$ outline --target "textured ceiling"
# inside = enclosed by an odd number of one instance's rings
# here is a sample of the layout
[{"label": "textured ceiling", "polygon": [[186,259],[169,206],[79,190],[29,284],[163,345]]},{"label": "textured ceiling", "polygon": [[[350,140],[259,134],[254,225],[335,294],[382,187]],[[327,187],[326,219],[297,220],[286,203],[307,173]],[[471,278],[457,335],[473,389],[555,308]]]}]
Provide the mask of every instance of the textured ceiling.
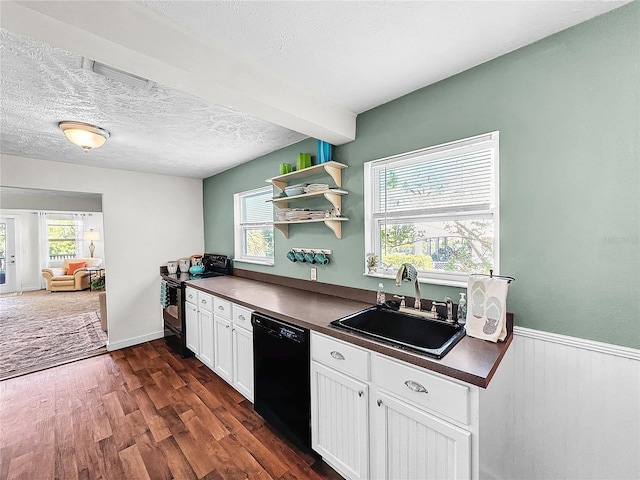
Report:
[{"label": "textured ceiling", "polygon": [[[1,102],[2,153],[7,154],[113,168],[203,178],[300,140],[306,136],[221,106],[209,105],[200,99],[177,90],[155,85],[149,91],[115,82],[82,68],[82,58],[70,53],[4,30],[0,30],[0,51],[2,55]],[[75,120],[97,125],[110,131],[111,136],[103,147],[88,153],[68,142],[56,124],[63,120]]]},{"label": "textured ceiling", "polygon": [[[86,2],[13,2],[1,0],[3,28],[7,23],[16,29],[0,29],[1,153],[49,160],[137,171],[204,178],[308,137],[315,126],[337,133],[343,126],[332,125],[334,111],[359,113],[623,5],[626,1],[190,1]],[[147,77],[158,83],[149,91],[120,84],[82,69],[80,51],[90,58],[90,52],[122,59],[113,52],[130,52],[125,63],[148,71]],[[56,124],[63,119],[93,123],[112,132],[106,145],[87,154],[67,141]],[[98,8],[123,11],[140,24],[130,37],[122,28],[114,29],[110,20],[85,22],[65,16],[60,11],[89,15]],[[134,45],[150,46],[139,40],[153,28],[173,29],[171,39],[184,39],[184,43],[162,44],[163,39],[152,35],[147,42],[157,41],[156,50],[132,50]],[[238,79],[253,79],[251,94],[237,98],[258,103],[257,109],[248,103],[241,107],[225,101]],[[217,72],[210,56],[191,57],[200,45],[232,66],[236,58],[239,72]],[[162,52],[170,50],[184,58],[182,63],[167,61]],[[186,79],[199,77],[202,83],[191,89]],[[256,117],[220,105],[233,105],[241,111],[261,112]],[[71,41],[78,32],[86,42]],[[134,60],[148,59],[148,65],[135,64]],[[92,38],[91,24],[100,30]],[[230,84],[215,83],[228,77]],[[298,117],[302,120],[299,128],[294,126]],[[304,111],[316,114],[305,119]],[[32,17],[49,23],[32,22]]]}]

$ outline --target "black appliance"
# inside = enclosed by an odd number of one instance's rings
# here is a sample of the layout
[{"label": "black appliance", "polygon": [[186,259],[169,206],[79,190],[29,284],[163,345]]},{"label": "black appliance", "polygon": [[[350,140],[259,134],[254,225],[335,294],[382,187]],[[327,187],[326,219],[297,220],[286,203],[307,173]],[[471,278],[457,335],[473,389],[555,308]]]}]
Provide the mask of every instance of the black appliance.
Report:
[{"label": "black appliance", "polygon": [[203,273],[199,274],[181,273],[169,274],[166,266],[160,266],[161,280],[161,301],[163,306],[164,338],[171,347],[184,358],[194,355],[186,346],[185,291],[187,281],[232,274],[233,270],[231,257],[224,255],[205,253],[202,260],[205,269]]},{"label": "black appliance", "polygon": [[300,448],[311,453],[311,434],[310,379],[310,351],[309,330],[254,312],[252,316],[254,356],[254,409],[258,413],[283,435]]}]

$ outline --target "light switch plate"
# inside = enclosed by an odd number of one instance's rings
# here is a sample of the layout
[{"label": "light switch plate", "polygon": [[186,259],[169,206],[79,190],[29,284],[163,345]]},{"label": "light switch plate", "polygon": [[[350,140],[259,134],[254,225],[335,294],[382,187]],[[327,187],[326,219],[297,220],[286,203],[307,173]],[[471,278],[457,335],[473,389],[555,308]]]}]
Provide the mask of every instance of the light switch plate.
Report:
[{"label": "light switch plate", "polygon": [[311,267],[310,272],[310,277],[311,281],[317,281],[317,268],[315,267]]}]

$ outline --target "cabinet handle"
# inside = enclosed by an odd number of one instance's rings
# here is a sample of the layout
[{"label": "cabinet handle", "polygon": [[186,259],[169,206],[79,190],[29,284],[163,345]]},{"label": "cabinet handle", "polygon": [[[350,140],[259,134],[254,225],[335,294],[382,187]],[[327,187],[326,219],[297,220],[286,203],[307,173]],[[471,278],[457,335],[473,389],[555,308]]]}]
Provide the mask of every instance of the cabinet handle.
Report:
[{"label": "cabinet handle", "polygon": [[377,402],[376,402],[379,407],[381,406],[383,402],[382,401],[381,399],[377,399]]},{"label": "cabinet handle", "polygon": [[218,308],[219,310],[224,311],[224,307],[221,305],[219,305]]},{"label": "cabinet handle", "polygon": [[362,397],[364,395],[364,391],[363,390],[359,390],[358,393],[359,397]]},{"label": "cabinet handle", "polygon": [[228,330],[230,327],[230,325],[225,325],[225,326]]},{"label": "cabinet handle", "polygon": [[201,302],[202,304],[206,304],[208,302],[204,299],[202,299]]},{"label": "cabinet handle", "polygon": [[424,393],[428,394],[428,392],[424,386],[417,382],[410,380],[408,380],[404,382],[407,387],[412,390],[419,393]]},{"label": "cabinet handle", "polygon": [[239,320],[244,321],[246,320],[244,316],[245,315],[239,315],[238,318]]},{"label": "cabinet handle", "polygon": [[344,360],[345,358],[340,352],[336,351],[333,351],[329,354],[335,359],[340,360]]},{"label": "cabinet handle", "polygon": [[193,295],[191,293],[189,296],[189,299],[193,299]]}]

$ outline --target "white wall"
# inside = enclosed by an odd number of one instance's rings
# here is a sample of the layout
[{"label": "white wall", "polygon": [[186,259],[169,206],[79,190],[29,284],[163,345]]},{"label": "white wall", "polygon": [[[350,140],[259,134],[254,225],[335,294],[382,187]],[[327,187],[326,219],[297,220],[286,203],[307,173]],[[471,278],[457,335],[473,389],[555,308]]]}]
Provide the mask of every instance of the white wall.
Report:
[{"label": "white wall", "polygon": [[202,192],[202,180],[106,169],[4,155],[0,162],[0,184],[5,186],[98,193],[102,194],[104,234],[102,241],[107,269],[107,301],[110,350],[161,337],[163,332],[159,299],[159,266],[168,260],[203,252],[204,246]]}]

